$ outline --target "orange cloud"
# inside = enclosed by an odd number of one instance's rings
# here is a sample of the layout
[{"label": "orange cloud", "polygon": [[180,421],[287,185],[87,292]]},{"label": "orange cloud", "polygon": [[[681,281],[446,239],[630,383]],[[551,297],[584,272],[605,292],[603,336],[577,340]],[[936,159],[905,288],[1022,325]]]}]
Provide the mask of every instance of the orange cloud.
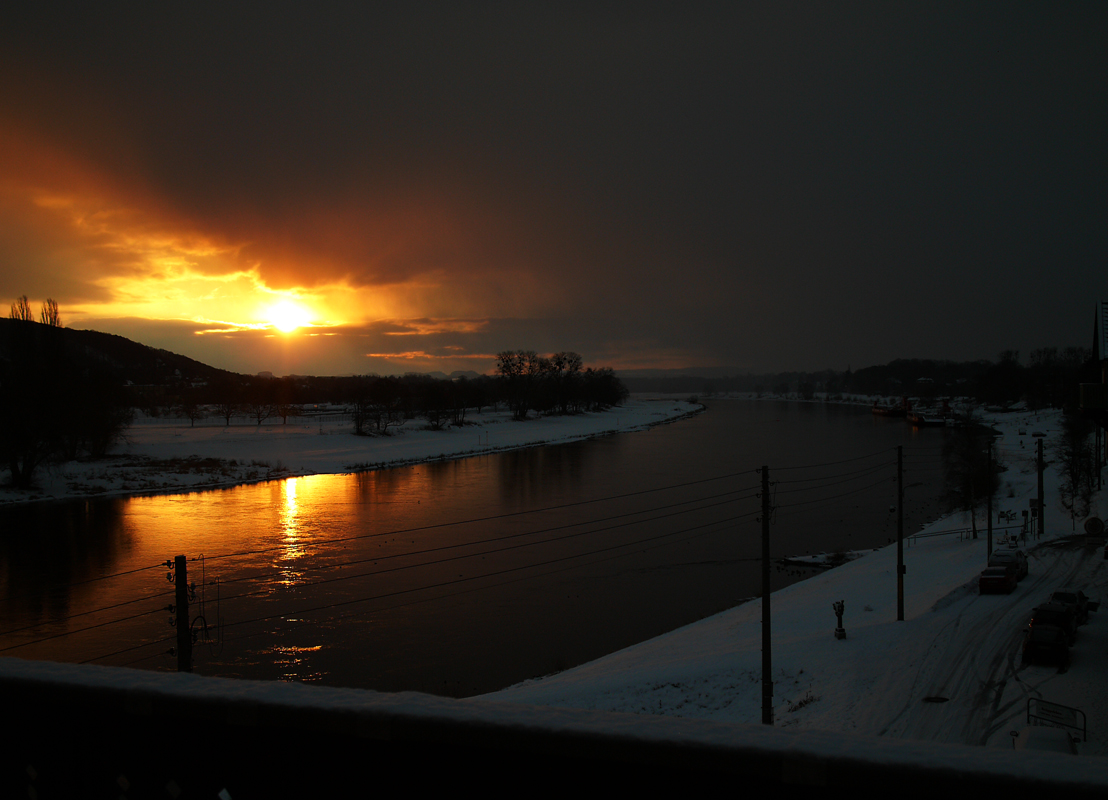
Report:
[{"label": "orange cloud", "polygon": [[393,360],[408,360],[451,361],[460,360],[495,361],[497,354],[483,353],[462,353],[454,352],[446,354],[434,354],[423,351],[405,351],[390,353],[365,353],[366,358]]}]

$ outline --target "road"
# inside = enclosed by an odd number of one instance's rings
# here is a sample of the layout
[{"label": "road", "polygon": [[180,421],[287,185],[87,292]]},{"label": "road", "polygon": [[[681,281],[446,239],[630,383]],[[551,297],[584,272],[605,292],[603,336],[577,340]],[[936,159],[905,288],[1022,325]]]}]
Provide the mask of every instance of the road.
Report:
[{"label": "road", "polygon": [[980,595],[966,586],[939,603],[950,606],[929,625],[924,620],[922,654],[915,672],[900,678],[904,703],[879,731],[880,735],[975,745],[1007,746],[1009,732],[1024,725],[1028,698],[1040,698],[1084,709],[1094,740],[1083,752],[1104,751],[1108,737],[1108,620],[1108,610],[1090,615],[1090,621],[1079,629],[1070,669],[1062,674],[1057,668],[1038,665],[1020,666],[1022,637],[1033,608],[1055,589],[1074,585],[1096,599],[1108,597],[1108,565],[1099,546],[1087,546],[1083,539],[1055,540],[1029,551],[1030,573],[1011,595]]}]

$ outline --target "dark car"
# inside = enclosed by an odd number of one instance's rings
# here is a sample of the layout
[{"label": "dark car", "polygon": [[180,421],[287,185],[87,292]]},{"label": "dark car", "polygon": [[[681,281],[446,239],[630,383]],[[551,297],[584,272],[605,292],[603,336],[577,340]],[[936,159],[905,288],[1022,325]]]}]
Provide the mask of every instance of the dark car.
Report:
[{"label": "dark car", "polygon": [[1063,604],[1073,609],[1076,616],[1077,625],[1085,624],[1088,620],[1089,611],[1096,611],[1099,607],[1099,602],[1090,602],[1086,595],[1080,590],[1068,588],[1061,590],[1057,590],[1050,595],[1049,602]]},{"label": "dark car", "polygon": [[1045,625],[1059,628],[1065,631],[1069,644],[1072,645],[1076,641],[1077,623],[1076,614],[1071,607],[1058,603],[1047,603],[1041,605],[1033,610],[1031,619],[1028,628],[1032,629],[1037,625]]},{"label": "dark car", "polygon": [[1028,561],[1025,555],[1021,550],[1015,549],[998,549],[991,554],[988,563],[989,567],[1005,566],[1010,564],[1015,566],[1016,572],[1016,580],[1019,581],[1029,573]]},{"label": "dark car", "polygon": [[1062,672],[1067,670],[1070,663],[1069,641],[1066,631],[1059,627],[1042,624],[1031,627],[1027,634],[1024,642],[1022,654],[1022,664],[1036,663],[1057,664]]},{"label": "dark car", "polygon": [[1010,593],[1015,589],[1017,584],[1016,571],[1013,565],[987,567],[979,576],[979,594],[996,593]]}]

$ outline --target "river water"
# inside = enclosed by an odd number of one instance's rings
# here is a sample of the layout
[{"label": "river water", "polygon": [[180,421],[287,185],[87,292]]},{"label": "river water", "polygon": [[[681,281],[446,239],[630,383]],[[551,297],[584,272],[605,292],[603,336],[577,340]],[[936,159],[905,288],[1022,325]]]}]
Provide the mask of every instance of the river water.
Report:
[{"label": "river water", "polygon": [[[567,668],[729,608],[760,592],[760,465],[769,466],[773,504],[771,535],[773,557],[880,546],[896,539],[896,446],[905,446],[906,533],[937,515],[943,429],[918,430],[852,406],[709,399],[705,413],[669,425],[581,442],[351,475],[319,475],[189,494],[42,504],[0,510],[0,655],[174,670],[174,634],[167,606],[175,601],[165,561],[184,553],[197,595],[189,610],[196,628],[209,627],[193,652],[195,673],[468,696]],[[772,572],[775,589],[809,575],[801,569],[777,566]]]}]

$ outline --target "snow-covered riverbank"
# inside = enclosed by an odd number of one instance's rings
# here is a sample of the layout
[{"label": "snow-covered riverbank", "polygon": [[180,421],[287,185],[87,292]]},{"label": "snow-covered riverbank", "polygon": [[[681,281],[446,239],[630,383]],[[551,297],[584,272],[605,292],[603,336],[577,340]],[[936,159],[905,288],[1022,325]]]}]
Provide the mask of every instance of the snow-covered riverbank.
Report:
[{"label": "snow-covered riverbank", "polygon": [[[1088,715],[1089,737],[1082,753],[1108,756],[1108,606],[1080,629],[1071,667],[1065,674],[1050,666],[1020,666],[1020,647],[1031,609],[1053,590],[1072,584],[1096,599],[1108,600],[1108,570],[1099,543],[1072,536],[1072,521],[1058,506],[1058,473],[1049,465],[1046,471],[1046,536],[1018,543],[1030,556],[1031,572],[1010,596],[978,595],[977,576],[986,563],[986,539],[951,535],[915,539],[905,549],[905,622],[896,622],[896,549],[893,545],[775,593],[772,598],[775,725],[1011,748],[1009,731],[1024,726],[1027,698],[1035,697],[1079,708]],[[756,723],[761,721],[761,601],[757,600],[577,668],[485,696],[518,703]],[[1034,432],[1044,433],[1048,444],[1060,427],[1060,415],[1051,412],[1004,415],[995,419],[1007,464],[998,511],[1014,511],[1019,519],[1036,491]],[[952,515],[927,526],[925,534],[966,527],[966,519]],[[846,640],[835,639],[833,601],[844,600]]]},{"label": "snow-covered riverbank", "polygon": [[519,423],[505,410],[468,415],[465,427],[429,430],[423,420],[413,420],[390,430],[387,436],[355,437],[351,421],[343,414],[290,418],[287,425],[274,418],[260,425],[239,418],[228,425],[212,418],[193,426],[181,419],[137,419],[110,457],[94,461],[76,461],[43,465],[36,474],[35,487],[25,491],[0,486],[0,504],[96,496],[183,492],[300,475],[349,472],[504,451],[546,444],[569,442],[618,432],[639,430],[699,412],[700,406],[673,399],[660,400],[636,397],[607,412],[533,418]]},{"label": "snow-covered riverbank", "polygon": [[[906,548],[906,621],[896,622],[896,547],[887,547],[775,593],[772,602],[775,726],[1010,748],[1009,731],[1024,725],[1027,698],[1036,697],[1079,708],[1088,715],[1089,739],[1083,755],[1108,755],[1108,609],[1095,614],[1080,631],[1069,671],[1019,664],[1019,648],[1031,609],[1054,589],[1072,584],[1098,600],[1108,600],[1108,566],[1097,543],[1087,543],[1059,506],[1057,470],[1046,470],[1047,526],[1044,538],[1018,542],[1030,554],[1031,573],[1010,596],[978,596],[975,581],[985,562],[986,538],[945,535],[913,539]],[[120,452],[109,461],[47,467],[33,496],[2,489],[0,502],[124,493],[185,491],[296,474],[349,471],[567,441],[646,427],[696,412],[698,407],[682,401],[637,399],[606,413],[511,422],[506,413],[480,415],[466,428],[431,432],[413,427],[388,437],[355,438],[346,422],[188,427],[187,423],[159,421],[135,424]],[[761,721],[761,604],[756,600],[580,667],[484,696],[489,701],[749,723]],[[999,508],[1020,519],[1036,490],[1035,433],[1043,434],[1049,446],[1061,426],[1058,412],[1007,414],[994,419],[1005,464]],[[833,601],[844,600],[846,640],[834,639]],[[925,534],[966,527],[966,519],[954,515],[927,526]],[[1095,508],[1102,518],[1108,510],[1100,497]]]}]

